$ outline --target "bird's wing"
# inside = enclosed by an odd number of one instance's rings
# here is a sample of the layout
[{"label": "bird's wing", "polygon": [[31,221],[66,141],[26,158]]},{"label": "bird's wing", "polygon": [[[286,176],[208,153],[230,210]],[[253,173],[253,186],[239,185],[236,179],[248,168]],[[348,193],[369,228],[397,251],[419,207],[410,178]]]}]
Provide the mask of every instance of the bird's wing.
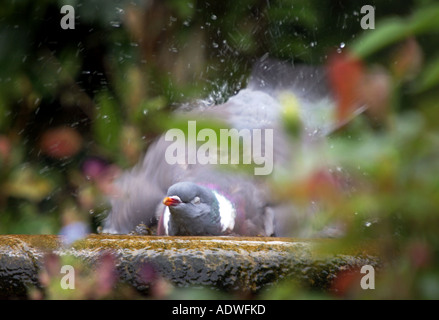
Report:
[{"label": "bird's wing", "polygon": [[115,183],[116,193],[110,199],[111,210],[105,220],[103,227],[103,232],[108,233],[129,233],[140,223],[150,226],[157,224],[157,207],[165,196],[169,186],[178,181],[181,174],[185,169],[184,166],[168,164],[165,160],[165,150],[170,144],[161,137],[149,146],[148,150],[142,162],[130,170],[121,175]]}]

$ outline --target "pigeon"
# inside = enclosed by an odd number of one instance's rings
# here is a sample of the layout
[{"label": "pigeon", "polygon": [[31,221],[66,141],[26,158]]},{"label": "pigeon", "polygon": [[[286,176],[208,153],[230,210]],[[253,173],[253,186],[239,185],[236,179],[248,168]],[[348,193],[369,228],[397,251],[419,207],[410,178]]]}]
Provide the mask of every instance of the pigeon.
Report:
[{"label": "pigeon", "polygon": [[[257,175],[250,171],[238,170],[216,163],[195,163],[190,161],[189,148],[183,149],[182,160],[171,163],[166,158],[169,148],[177,146],[175,140],[169,141],[164,134],[150,145],[143,159],[137,166],[121,175],[115,183],[117,194],[110,199],[111,210],[103,222],[102,233],[125,234],[132,232],[140,224],[157,228],[157,235],[178,236],[283,236],[285,232],[284,228],[284,220],[290,208],[273,200],[269,180],[270,175],[282,174],[294,155],[295,149],[323,140],[325,136],[334,130],[334,122],[330,118],[334,111],[335,103],[327,84],[325,68],[305,65],[296,65],[263,57],[255,64],[248,81],[247,87],[228,99],[225,103],[212,106],[197,105],[191,110],[177,111],[178,115],[182,114],[191,119],[215,119],[236,130],[248,130],[254,139],[258,132],[261,136],[260,154],[270,154],[272,171],[267,175]],[[285,106],[292,102],[297,101],[301,133],[294,143],[285,125]],[[272,138],[261,135],[263,130],[272,132]],[[250,162],[255,166],[256,156]]]}]

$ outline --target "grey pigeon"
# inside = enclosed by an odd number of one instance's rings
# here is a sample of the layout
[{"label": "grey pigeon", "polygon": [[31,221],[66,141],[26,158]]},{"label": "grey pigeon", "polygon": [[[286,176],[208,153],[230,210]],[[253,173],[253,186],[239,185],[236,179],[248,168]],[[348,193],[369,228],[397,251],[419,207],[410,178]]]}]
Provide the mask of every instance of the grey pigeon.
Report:
[{"label": "grey pigeon", "polygon": [[[173,142],[166,140],[164,134],[150,145],[142,162],[119,178],[115,184],[119,194],[111,199],[111,210],[103,223],[103,232],[108,233],[124,234],[133,231],[139,223],[151,227],[157,225],[157,235],[200,236],[204,235],[281,236],[287,232],[283,229],[284,221],[291,209],[271,200],[269,183],[266,175],[257,175],[240,170],[230,170],[219,164],[189,163],[186,153],[183,163],[170,164],[165,159],[166,152]],[[254,67],[247,86],[223,104],[209,107],[203,106],[195,107],[184,114],[194,119],[217,119],[238,130],[271,129],[274,137],[272,141],[262,141],[262,153],[272,149],[273,159],[273,174],[282,169],[294,156],[294,148],[319,140],[334,129],[330,116],[333,111],[334,103],[327,86],[324,68],[301,65],[294,66],[288,63],[262,58]],[[285,111],[282,100],[285,93],[293,94],[299,102],[299,113],[302,133],[293,144],[284,126],[283,115]]]}]

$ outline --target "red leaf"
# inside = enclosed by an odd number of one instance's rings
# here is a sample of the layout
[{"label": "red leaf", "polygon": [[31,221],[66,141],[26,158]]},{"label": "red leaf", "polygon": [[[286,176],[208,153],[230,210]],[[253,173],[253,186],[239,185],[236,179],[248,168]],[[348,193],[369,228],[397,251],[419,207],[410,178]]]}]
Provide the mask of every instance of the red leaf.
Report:
[{"label": "red leaf", "polygon": [[362,62],[354,56],[347,54],[333,54],[328,61],[328,72],[330,85],[334,93],[337,104],[336,115],[337,121],[341,124],[347,121],[358,106],[359,99],[358,94],[358,88],[363,77],[364,70]]},{"label": "red leaf", "polygon": [[307,194],[309,198],[317,199],[336,200],[340,197],[341,187],[339,183],[335,177],[326,169],[321,169],[312,173],[304,184],[305,189]]},{"label": "red leaf", "polygon": [[60,159],[68,158],[73,156],[78,153],[82,146],[82,138],[78,132],[74,129],[69,127],[61,127],[49,129],[42,134],[40,141],[40,147],[42,152],[53,158]]},{"label": "red leaf", "polygon": [[421,69],[423,61],[423,53],[421,48],[415,38],[410,38],[406,40],[396,52],[394,56],[394,61],[392,65],[392,68],[397,78],[402,79],[412,79],[418,74]]},{"label": "red leaf", "polygon": [[350,292],[357,290],[360,286],[361,278],[360,268],[354,267],[356,268],[350,269],[342,270],[338,272],[336,278],[331,286],[331,292],[340,297],[344,297],[348,296]]},{"label": "red leaf", "polygon": [[0,159],[8,159],[12,148],[10,140],[6,136],[2,135],[0,135]]}]

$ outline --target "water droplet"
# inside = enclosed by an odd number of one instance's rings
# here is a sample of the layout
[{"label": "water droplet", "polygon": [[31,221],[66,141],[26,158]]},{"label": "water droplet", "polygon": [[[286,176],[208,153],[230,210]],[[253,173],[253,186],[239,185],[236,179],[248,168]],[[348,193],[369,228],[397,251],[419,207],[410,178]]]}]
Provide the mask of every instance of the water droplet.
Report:
[{"label": "water droplet", "polygon": [[39,171],[40,174],[43,174],[50,171],[50,167],[48,166],[46,166],[41,169]]},{"label": "water droplet", "polygon": [[213,48],[217,48],[220,46],[215,42],[212,43]]},{"label": "water droplet", "polygon": [[217,20],[217,16],[213,14],[211,17],[212,20]]},{"label": "water droplet", "polygon": [[345,46],[345,43],[343,42],[341,42],[339,47],[342,48],[346,47]]}]

